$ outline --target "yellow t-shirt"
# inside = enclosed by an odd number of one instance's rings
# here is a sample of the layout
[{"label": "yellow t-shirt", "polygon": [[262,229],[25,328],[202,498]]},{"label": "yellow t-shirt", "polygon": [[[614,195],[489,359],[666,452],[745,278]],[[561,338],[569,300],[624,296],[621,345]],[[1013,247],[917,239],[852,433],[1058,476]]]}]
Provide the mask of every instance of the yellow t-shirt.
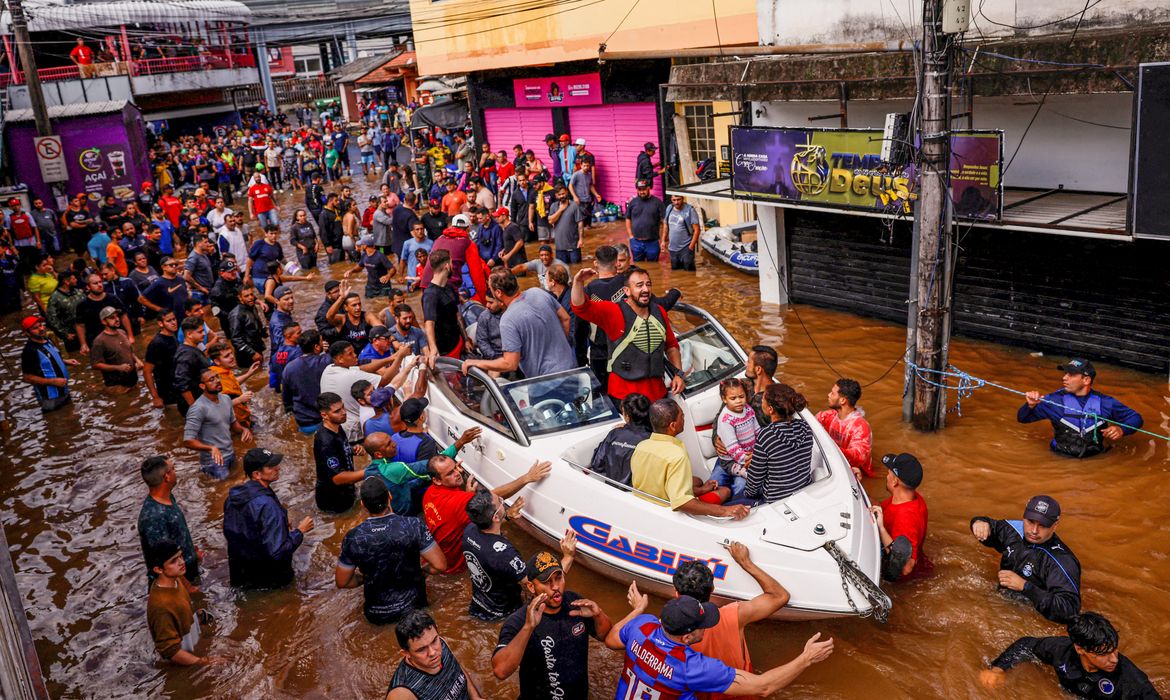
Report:
[{"label": "yellow t-shirt", "polygon": [[632,486],[639,491],[669,501],[671,509],[676,509],[694,499],[692,467],[685,446],[675,437],[653,432],[650,438],[638,444],[631,458]]},{"label": "yellow t-shirt", "polygon": [[35,272],[31,274],[27,283],[27,289],[29,293],[35,295],[38,299],[42,308],[46,308],[50,297],[59,284],[55,276],[43,273]]}]

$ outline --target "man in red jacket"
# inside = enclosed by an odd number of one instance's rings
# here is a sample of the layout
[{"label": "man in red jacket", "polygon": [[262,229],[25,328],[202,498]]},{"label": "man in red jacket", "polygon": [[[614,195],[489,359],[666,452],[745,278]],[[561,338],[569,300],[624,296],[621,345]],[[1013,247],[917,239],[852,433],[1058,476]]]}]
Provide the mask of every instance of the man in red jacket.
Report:
[{"label": "man in red jacket", "polygon": [[[442,234],[434,243],[431,252],[445,250],[449,252],[452,266],[448,283],[457,289],[468,281],[474,288],[473,299],[485,304],[487,287],[487,266],[480,256],[477,247],[469,236],[470,220],[466,214],[460,214],[453,217],[451,226],[444,230]],[[433,274],[429,260],[421,274],[420,287],[425,289],[430,283]],[[462,271],[465,263],[468,269],[470,280],[462,280]]]}]

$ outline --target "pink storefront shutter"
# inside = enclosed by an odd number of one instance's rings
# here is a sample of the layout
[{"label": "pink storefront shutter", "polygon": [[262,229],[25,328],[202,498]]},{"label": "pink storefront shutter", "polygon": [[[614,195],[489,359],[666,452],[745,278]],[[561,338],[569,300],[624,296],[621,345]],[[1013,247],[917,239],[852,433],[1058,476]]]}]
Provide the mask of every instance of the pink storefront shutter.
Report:
[{"label": "pink storefront shutter", "polygon": [[[621,190],[627,194],[627,198],[635,195],[635,176],[638,154],[648,141],[660,146],[658,136],[657,111],[655,103],[631,103],[613,105],[617,149],[621,156],[619,173]],[[662,178],[655,178],[654,194],[659,197],[663,197]],[[661,155],[661,149],[655,156],[654,161],[658,162]]]},{"label": "pink storefront shutter", "polygon": [[[623,204],[635,195],[635,174],[638,155],[647,141],[658,144],[656,108],[653,102],[571,108],[568,113],[573,138],[586,138],[586,146],[596,157],[599,174],[597,185],[599,193],[607,200]],[[659,197],[663,195],[659,179],[654,191]]]},{"label": "pink storefront shutter", "polygon": [[548,160],[543,138],[552,131],[552,116],[551,109],[525,109],[503,108],[502,109],[484,109],[484,117],[487,140],[494,151],[504,150],[509,158],[513,157],[512,147],[519,143],[527,150],[532,149],[543,162]]}]

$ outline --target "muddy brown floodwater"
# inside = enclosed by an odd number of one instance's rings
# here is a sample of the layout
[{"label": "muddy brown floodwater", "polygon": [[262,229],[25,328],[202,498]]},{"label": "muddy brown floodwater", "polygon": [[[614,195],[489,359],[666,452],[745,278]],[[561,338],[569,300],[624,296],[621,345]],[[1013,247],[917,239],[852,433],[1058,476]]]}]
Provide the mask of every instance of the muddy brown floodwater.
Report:
[{"label": "muddy brown floodwater", "polygon": [[[3,434],[0,510],[37,651],[54,697],[283,698],[381,698],[399,654],[391,627],[373,627],[361,616],[361,590],[336,591],[332,574],[343,534],[361,520],[360,506],[342,517],[323,517],[314,509],[311,441],[298,434],[259,375],[253,382],[258,444],[286,453],[282,478],[274,486],[295,519],[312,514],[318,525],[295,556],[296,584],[282,591],[241,594],[229,588],[221,509],[228,489],[240,476],[219,483],[199,474],[195,454],[182,448],[179,415],[151,408],[146,390],[111,398],[91,371],[76,372],[73,407],[43,418],[17,374],[22,337],[13,315],[3,319],[0,346],[4,361],[0,398],[10,420]],[[995,592],[996,554],[975,543],[966,526],[974,514],[1018,518],[1028,496],[1045,491],[1060,500],[1064,513],[1059,532],[1083,562],[1084,607],[1107,614],[1120,629],[1122,650],[1148,673],[1162,693],[1170,693],[1170,657],[1161,646],[1170,636],[1170,500],[1167,489],[1170,443],[1137,434],[1103,456],[1079,462],[1050,454],[1048,424],[1019,425],[1014,418],[1020,399],[991,388],[976,392],[937,434],[919,434],[900,422],[902,373],[897,369],[865,391],[861,403],[874,429],[874,453],[914,451],[925,465],[924,494],[931,516],[926,550],[937,566],[933,578],[887,589],[895,603],[888,625],[858,619],[756,625],[747,632],[753,659],[759,669],[785,662],[817,631],[836,639],[836,653],[782,693],[788,698],[991,698],[976,682],[980,667],[1018,636],[1060,634],[1062,629]],[[145,622],[145,580],[135,521],[145,490],[136,467],[150,454],[174,453],[181,479],[175,494],[184,508],[196,543],[206,551],[203,580],[207,603],[218,621],[201,651],[229,658],[225,665],[192,670],[159,664]],[[816,409],[838,375],[821,360],[792,310],[759,303],[757,281],[706,258],[694,274],[651,266],[656,288],[680,287],[686,301],[710,309],[745,347],[762,342],[778,348],[782,359],[778,377],[803,391]],[[904,329],[894,324],[802,306],[798,314],[829,361],[842,373],[865,383],[878,378],[903,351]],[[444,636],[490,698],[516,697],[517,681],[497,682],[489,669],[499,627],[468,619],[469,581],[461,577],[429,579],[430,600]],[[951,346],[954,365],[1009,386],[1052,390],[1059,387],[1058,357],[959,338]],[[1152,432],[1170,433],[1166,378],[1099,364],[1099,388],[1138,409]],[[579,567],[569,575],[569,588],[598,601],[616,621],[627,612],[624,587]],[[1050,671],[1025,666],[1012,673],[1000,697],[1060,697]],[[594,643],[590,661],[591,698],[611,698],[621,666],[621,656]],[[297,319],[310,323],[320,298],[320,282],[296,284]],[[586,250],[621,234],[612,226],[586,235]],[[528,554],[537,543],[513,528],[509,535]],[[871,499],[884,499],[884,480],[865,481]]]}]

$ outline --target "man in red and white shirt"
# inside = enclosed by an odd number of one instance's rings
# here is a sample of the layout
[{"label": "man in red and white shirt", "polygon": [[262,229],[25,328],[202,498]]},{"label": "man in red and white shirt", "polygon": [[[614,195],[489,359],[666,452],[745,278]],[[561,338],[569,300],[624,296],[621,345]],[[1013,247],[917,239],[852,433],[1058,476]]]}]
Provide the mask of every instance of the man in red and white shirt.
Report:
[{"label": "man in red and white shirt", "polygon": [[273,198],[274,188],[265,181],[261,173],[256,171],[247,191],[249,203],[249,213],[253,218],[258,220],[262,229],[267,229],[273,227],[279,228],[277,207]]},{"label": "man in red and white shirt", "polygon": [[85,78],[89,78],[93,76],[94,68],[94,59],[95,55],[92,49],[87,46],[83,38],[79,37],[76,40],[76,45],[69,54],[72,61],[78,66],[80,77]]},{"label": "man in red and white shirt", "polygon": [[872,440],[871,429],[861,410],[855,407],[861,396],[861,388],[856,380],[841,378],[834,385],[828,396],[828,409],[817,414],[818,420],[843,452],[855,475],[860,480],[862,476],[873,477],[875,473],[871,460]]}]

